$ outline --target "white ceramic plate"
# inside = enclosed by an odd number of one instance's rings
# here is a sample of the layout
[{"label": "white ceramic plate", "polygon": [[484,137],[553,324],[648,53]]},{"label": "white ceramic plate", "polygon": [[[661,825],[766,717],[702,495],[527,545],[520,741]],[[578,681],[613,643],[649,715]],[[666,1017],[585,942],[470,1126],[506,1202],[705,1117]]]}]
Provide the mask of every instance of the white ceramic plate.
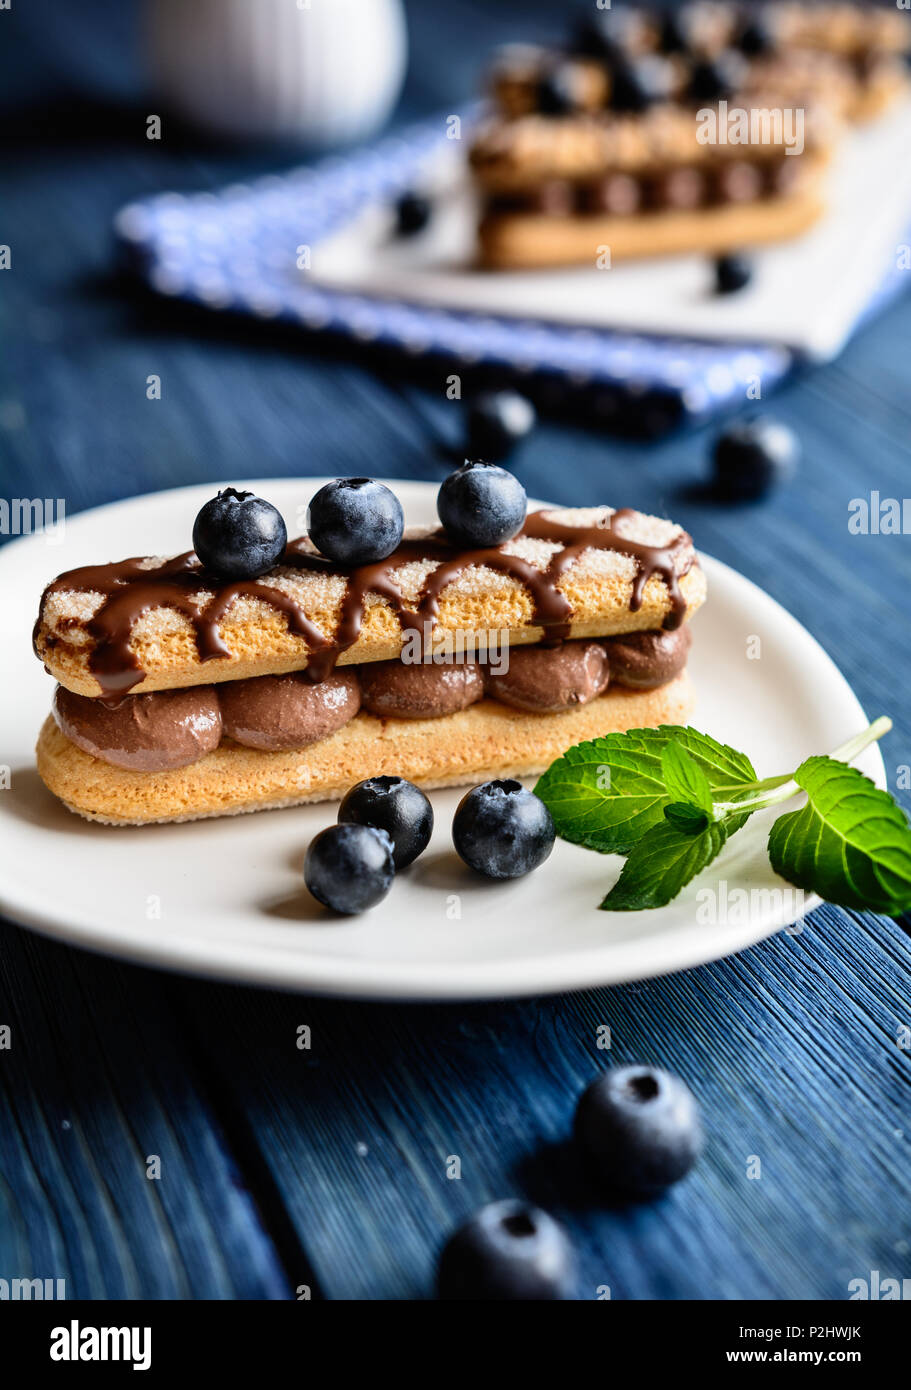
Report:
[{"label": "white ceramic plate", "polygon": [[[620,869],[620,861],[559,842],[547,863],[525,880],[496,885],[477,879],[455,857],[448,832],[460,792],[433,793],[436,831],[425,855],[398,879],[384,903],[357,919],[335,919],[317,906],[302,886],[301,865],[309,838],[335,818],[334,805],[297,808],[181,825],[117,829],[89,823],[66,811],[43,787],[34,768],[33,743],[49,706],[51,683],[31,651],[31,629],[44,583],[63,569],[137,553],[173,553],[189,547],[193,517],[215,488],[205,485],[137,498],[76,516],[55,546],[42,533],[13,542],[0,552],[0,645],[6,664],[0,695],[0,760],[11,768],[11,786],[0,793],[0,908],[13,920],[66,941],[154,965],[292,989],[381,998],[484,997],[541,993],[639,979],[705,962],[743,948],[792,923],[802,904],[771,871],[763,849],[769,820],[756,815],[709,870],[666,909],[638,914],[607,914],[596,907]],[[691,670],[701,695],[693,724],[749,753],[761,777],[790,769],[809,753],[831,750],[866,724],[863,710],[844,679],[810,634],[760,589],[717,561],[703,556],[711,597],[696,623]],[[306,504],[323,479],[247,483],[282,509],[292,535],[300,532]],[[434,519],[435,488],[431,484],[393,483],[413,525]],[[885,786],[882,758],[871,748],[858,765]]]}]

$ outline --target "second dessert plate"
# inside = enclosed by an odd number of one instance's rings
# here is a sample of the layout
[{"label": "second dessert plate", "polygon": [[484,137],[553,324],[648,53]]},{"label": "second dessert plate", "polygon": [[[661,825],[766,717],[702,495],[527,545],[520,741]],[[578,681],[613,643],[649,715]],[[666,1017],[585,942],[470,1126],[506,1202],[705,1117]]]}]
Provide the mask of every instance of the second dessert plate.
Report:
[{"label": "second dessert plate", "polygon": [[[0,644],[9,662],[0,700],[3,759],[10,766],[10,786],[0,794],[0,909],[13,920],[67,942],[153,965],[296,990],[375,998],[477,998],[544,993],[641,979],[696,965],[740,950],[791,924],[814,904],[773,874],[764,849],[772,814],[757,815],[702,875],[665,909],[636,913],[602,913],[597,906],[619,873],[622,861],[559,842],[547,864],[524,880],[495,884],[479,879],[460,863],[451,846],[450,825],[462,791],[433,792],[436,829],[426,854],[398,878],[385,902],[361,917],[340,920],[323,911],[307,893],[300,873],[307,844],[337,813],[333,803],[193,823],[117,829],[86,822],[66,810],[41,784],[34,766],[34,744],[54,687],[31,652],[31,630],[44,584],[64,568],[125,555],[186,550],[193,517],[215,489],[208,484],[136,498],[79,515],[55,539],[41,534],[11,543],[0,554]],[[690,670],[700,698],[691,723],[749,754],[760,777],[791,770],[804,757],[834,748],[866,725],[865,713],[844,678],[812,637],[768,595],[724,564],[702,555],[710,599],[695,621]],[[244,483],[282,509],[290,535],[301,534],[307,503],[325,478]],[[434,522],[436,485],[393,481],[411,526]],[[871,747],[856,764],[879,785],[886,785],[880,753]]]}]

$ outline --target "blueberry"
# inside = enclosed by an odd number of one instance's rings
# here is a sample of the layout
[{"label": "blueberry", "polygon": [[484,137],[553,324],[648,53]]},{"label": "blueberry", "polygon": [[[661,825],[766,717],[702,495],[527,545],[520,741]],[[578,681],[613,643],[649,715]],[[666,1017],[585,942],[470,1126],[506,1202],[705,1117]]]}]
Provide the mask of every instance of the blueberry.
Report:
[{"label": "blueberry", "polygon": [[629,51],[634,35],[635,20],[631,16],[608,9],[601,9],[585,15],[578,21],[572,48],[575,53],[609,64],[624,58]]},{"label": "blueberry", "polygon": [[402,539],[404,524],[402,507],[395,495],[381,483],[365,478],[337,478],[321,488],[311,500],[307,518],[308,534],[320,552],[335,561],[348,566],[362,565],[382,561],[394,551]]},{"label": "blueberry", "polygon": [[415,190],[409,190],[402,194],[395,203],[396,229],[399,236],[408,237],[416,235],[427,227],[432,217],[433,206],[429,197]]},{"label": "blueberry", "polygon": [[341,804],[338,814],[338,823],[352,823],[376,827],[386,832],[392,841],[395,870],[402,869],[415,860],[427,846],[432,832],[434,820],[431,804],[423,792],[413,783],[397,776],[378,776],[360,782],[347,793]]},{"label": "blueberry", "polygon": [[742,255],[731,253],[718,257],[714,263],[716,292],[720,295],[735,293],[746,287],[751,281],[753,274],[753,265],[750,259]]},{"label": "blueberry", "polygon": [[311,842],[306,853],[303,872],[306,885],[312,895],[322,904],[340,914],[355,914],[373,907],[387,895],[394,878],[393,841],[385,830],[358,824],[338,824],[321,831]]},{"label": "blueberry", "polygon": [[689,8],[685,6],[677,10],[670,9],[665,11],[662,17],[659,30],[658,46],[660,51],[665,54],[684,53],[689,49],[692,40],[693,14]]},{"label": "blueberry", "polygon": [[726,51],[711,59],[701,59],[694,64],[691,71],[688,92],[690,100],[701,103],[714,103],[731,97],[737,89],[743,77],[744,69],[744,60],[734,51]]},{"label": "blueberry", "polygon": [[631,1196],[656,1195],[688,1173],[703,1149],[704,1138],[696,1101],[687,1086],[678,1078],[660,1069],[637,1065],[609,1069],[586,1089],[579,1101],[575,1117],[575,1137],[599,1180],[612,1191]]},{"label": "blueberry", "polygon": [[793,475],[800,457],[800,447],[796,436],[787,426],[763,416],[754,416],[730,425],[717,439],[713,453],[714,487],[719,496],[732,500],[755,500],[767,493],[775,483],[786,481]]},{"label": "blueberry", "polygon": [[452,541],[464,548],[480,548],[496,546],[513,537],[520,531],[526,517],[527,501],[525,489],[513,474],[495,465],[477,461],[467,461],[443,482],[438,493],[437,511],[446,533]]},{"label": "blueberry", "polygon": [[539,113],[552,116],[559,116],[571,113],[578,106],[578,89],[575,69],[570,63],[561,63],[545,72],[539,80],[536,87],[536,107]]},{"label": "blueberry", "polygon": [[469,402],[467,425],[469,454],[474,457],[498,461],[507,457],[512,451],[533,429],[537,419],[534,407],[527,398],[513,391],[482,392]]},{"label": "blueberry", "polygon": [[735,41],[737,48],[744,54],[752,58],[769,54],[774,51],[777,45],[777,34],[775,25],[771,16],[757,11],[744,17],[739,26]]},{"label": "blueberry", "polygon": [[549,811],[541,800],[515,780],[495,780],[472,789],[460,802],[453,821],[453,841],[457,852],[464,862],[481,874],[494,879],[510,879],[520,877],[539,867],[551,854],[555,838],[554,824]]},{"label": "blueberry", "polygon": [[666,99],[670,91],[669,71],[663,59],[653,57],[646,57],[634,60],[616,63],[611,72],[609,106],[615,111],[637,113],[647,110],[652,104]]},{"label": "blueberry", "polygon": [[284,520],[274,506],[249,492],[241,492],[229,487],[205,504],[196,517],[193,530],[193,543],[197,556],[206,568],[227,579],[253,579],[270,570],[282,556],[288,540]]},{"label": "blueberry", "polygon": [[562,1227],[545,1212],[519,1200],[503,1200],[481,1207],[450,1239],[441,1254],[438,1271],[438,1298],[457,1301],[560,1301],[573,1299],[576,1282],[576,1265],[572,1248]]}]

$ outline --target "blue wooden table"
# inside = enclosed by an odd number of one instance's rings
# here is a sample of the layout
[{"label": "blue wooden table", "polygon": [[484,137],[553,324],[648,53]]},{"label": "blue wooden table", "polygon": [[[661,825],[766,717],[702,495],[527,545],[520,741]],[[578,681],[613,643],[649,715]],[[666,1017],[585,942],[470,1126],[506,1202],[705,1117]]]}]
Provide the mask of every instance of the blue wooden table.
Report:
[{"label": "blue wooden table", "polygon": [[[303,1285],[328,1298],[423,1298],[430,1292],[436,1252],[449,1229],[483,1200],[522,1193],[564,1219],[582,1253],[582,1297],[607,1283],[615,1298],[846,1298],[851,1279],[911,1275],[909,1061],[900,1030],[911,1023],[907,924],[823,907],[804,928],[714,965],[650,983],[524,1002],[423,1007],[352,1004],[186,980],[92,957],[0,923],[0,1022],[12,1026],[13,1048],[0,1052],[0,1277],[65,1277],[69,1297],[294,1299]],[[349,472],[436,479],[445,473],[441,444],[457,439],[460,421],[440,382],[416,385],[394,364],[147,301],[112,272],[111,216],[123,202],[164,188],[203,189],[268,166],[270,155],[222,151],[185,138],[150,146],[137,84],[132,6],[91,0],[74,7],[36,0],[0,15],[3,169],[0,241],[13,246],[14,267],[0,283],[0,494],[64,497],[70,512],[139,492],[230,476]],[[911,492],[911,302],[906,297],[862,333],[834,366],[808,373],[779,392],[773,410],[801,434],[806,456],[797,482],[759,506],[723,510],[701,494],[708,433],[648,446],[617,442],[581,424],[545,419],[520,461],[528,491],[570,504],[601,498],[678,517],[708,550],[760,583],[800,619],[836,659],[871,715],[890,712],[896,728],[883,747],[891,786],[911,759],[910,538],[848,535],[848,502],[873,490],[896,498]],[[612,1061],[645,1060],[680,1072],[700,1096],[711,1137],[706,1157],[689,1180],[655,1205],[606,1210],[588,1189],[565,1142],[577,1092],[606,1062],[596,1043],[600,1024],[612,1028]],[[410,115],[467,98],[488,41],[547,28],[548,8],[527,3],[423,5],[410,5],[415,68],[402,108]],[[462,1180],[446,1180],[446,1157],[461,1156]],[[146,400],[148,374],[161,376],[162,400]],[[312,1050],[296,1049],[298,1025],[312,1028]],[[157,1154],[162,1178],[150,1182],[146,1163]]]}]

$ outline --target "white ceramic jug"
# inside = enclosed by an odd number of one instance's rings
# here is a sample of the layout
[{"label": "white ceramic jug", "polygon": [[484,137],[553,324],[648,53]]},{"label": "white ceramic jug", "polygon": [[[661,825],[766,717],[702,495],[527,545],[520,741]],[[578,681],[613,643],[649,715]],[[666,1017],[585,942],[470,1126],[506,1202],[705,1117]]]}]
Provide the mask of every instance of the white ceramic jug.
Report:
[{"label": "white ceramic jug", "polygon": [[180,115],[216,133],[237,138],[286,140],[329,147],[367,137],[387,119],[400,91],[406,64],[407,40],[402,0],[146,0],[148,56],[156,91]]}]

